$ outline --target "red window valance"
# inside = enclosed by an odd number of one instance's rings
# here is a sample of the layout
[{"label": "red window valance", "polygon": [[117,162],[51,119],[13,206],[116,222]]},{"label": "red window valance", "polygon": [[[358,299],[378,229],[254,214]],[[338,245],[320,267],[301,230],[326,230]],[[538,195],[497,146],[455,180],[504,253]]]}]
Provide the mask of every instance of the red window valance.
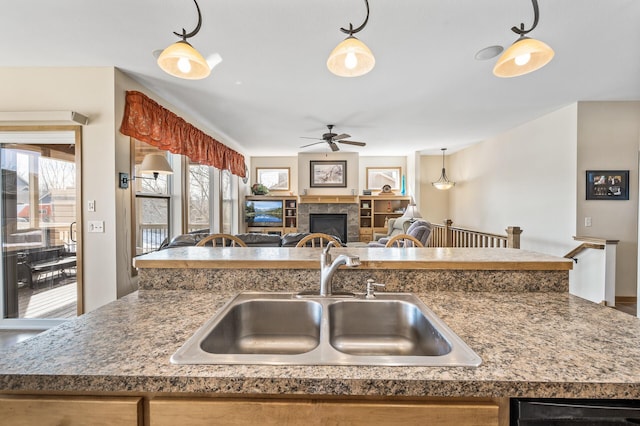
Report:
[{"label": "red window valance", "polygon": [[243,178],[246,174],[244,156],[211,137],[187,122],[176,114],[166,109],[142,93],[135,91],[127,91],[124,115],[120,130],[121,133],[172,153],[184,155],[196,163],[212,166],[221,170],[228,170],[233,174]]}]

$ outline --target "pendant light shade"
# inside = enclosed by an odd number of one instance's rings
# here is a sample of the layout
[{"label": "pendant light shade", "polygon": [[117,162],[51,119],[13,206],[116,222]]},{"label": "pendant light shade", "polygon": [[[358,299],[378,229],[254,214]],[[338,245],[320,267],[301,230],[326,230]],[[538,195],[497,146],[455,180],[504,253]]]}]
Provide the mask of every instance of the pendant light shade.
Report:
[{"label": "pendant light shade", "polygon": [[355,77],[363,75],[372,70],[375,64],[375,59],[370,49],[361,41],[353,36],[349,36],[335,47],[331,53],[327,61],[327,67],[333,74],[344,77]]},{"label": "pendant light shade", "polygon": [[544,66],[551,61],[554,56],[554,51],[548,45],[541,41],[525,36],[530,32],[537,27],[539,16],[539,12],[537,0],[532,0],[534,12],[534,21],[531,29],[525,30],[524,23],[520,23],[520,28],[514,26],[510,29],[520,36],[500,57],[496,63],[493,70],[494,75],[505,78],[523,75],[534,71]]},{"label": "pendant light shade", "polygon": [[365,1],[367,12],[366,18],[362,25],[354,29],[350,22],[349,29],[341,28],[339,29],[349,36],[337,45],[330,54],[327,63],[328,69],[334,74],[343,77],[356,77],[361,76],[371,71],[375,65],[375,59],[370,49],[361,41],[352,35],[363,29],[367,25],[369,14],[369,9],[368,0]]},{"label": "pendant light shade", "polygon": [[196,28],[188,34],[183,27],[181,34],[174,31],[175,35],[183,39],[171,45],[162,51],[157,60],[158,65],[162,70],[175,77],[194,80],[206,78],[211,73],[211,68],[207,62],[201,54],[187,42],[187,39],[196,35],[199,31],[201,27],[202,21],[201,13],[196,0],[194,0],[198,15],[198,22]]},{"label": "pendant light shade", "polygon": [[494,75],[505,78],[518,76],[526,74],[541,68],[551,61],[554,56],[554,52],[548,45],[541,41],[522,36],[501,55],[496,64],[493,71]]},{"label": "pendant light shade", "polygon": [[206,78],[211,72],[210,67],[202,55],[187,42],[181,40],[164,49],[158,58],[157,62],[160,68],[169,74],[179,78],[188,79],[199,79]]},{"label": "pendant light shade", "polygon": [[444,163],[445,158],[445,154],[446,148],[441,148],[442,152],[442,170],[440,178],[436,182],[432,182],[432,184],[436,189],[441,190],[447,190],[452,188],[456,183],[449,180],[446,174]]}]

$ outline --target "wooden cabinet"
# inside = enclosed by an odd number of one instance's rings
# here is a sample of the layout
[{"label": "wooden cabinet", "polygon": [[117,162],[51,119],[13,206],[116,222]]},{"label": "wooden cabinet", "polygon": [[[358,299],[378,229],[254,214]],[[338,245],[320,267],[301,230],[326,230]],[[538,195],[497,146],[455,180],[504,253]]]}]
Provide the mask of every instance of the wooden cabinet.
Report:
[{"label": "wooden cabinet", "polygon": [[[360,241],[365,242],[371,241],[373,233],[387,233],[387,223],[389,219],[402,216],[411,199],[410,197],[377,195],[379,196],[363,197],[359,198]],[[369,240],[365,239],[368,235]]]},{"label": "wooden cabinet", "polygon": [[195,426],[215,424],[219,421],[237,426],[270,425],[294,425],[321,426],[329,424],[341,424],[359,426],[401,425],[405,426],[420,425],[445,426],[484,425],[499,425],[499,406],[492,402],[437,402],[433,401],[399,402],[389,402],[322,400],[267,400],[179,399],[159,398],[149,401],[149,426],[170,426],[181,424]]},{"label": "wooden cabinet", "polygon": [[297,232],[298,216],[298,201],[297,197],[291,196],[270,196],[247,196],[245,199],[244,220],[246,227],[246,232],[268,233],[282,235],[293,232]]},{"label": "wooden cabinet", "polygon": [[69,426],[82,425],[105,426],[143,426],[143,409],[142,398],[136,397],[93,397],[15,396],[0,396],[0,423],[17,426],[45,426],[62,425]]}]

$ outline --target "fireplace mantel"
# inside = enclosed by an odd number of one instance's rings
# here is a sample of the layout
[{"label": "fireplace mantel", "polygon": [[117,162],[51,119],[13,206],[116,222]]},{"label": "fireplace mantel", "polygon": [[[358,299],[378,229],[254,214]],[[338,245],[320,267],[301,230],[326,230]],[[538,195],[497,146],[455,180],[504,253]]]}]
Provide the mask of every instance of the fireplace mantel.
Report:
[{"label": "fireplace mantel", "polygon": [[353,203],[358,203],[358,196],[352,195],[300,195],[300,203],[342,203],[346,204]]}]

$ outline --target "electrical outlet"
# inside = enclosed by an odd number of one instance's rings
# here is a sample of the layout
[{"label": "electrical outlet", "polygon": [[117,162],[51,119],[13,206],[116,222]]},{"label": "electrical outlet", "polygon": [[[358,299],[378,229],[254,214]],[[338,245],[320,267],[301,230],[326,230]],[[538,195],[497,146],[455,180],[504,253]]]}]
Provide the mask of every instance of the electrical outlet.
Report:
[{"label": "electrical outlet", "polygon": [[592,218],[590,217],[585,217],[584,224],[585,227],[591,227],[592,225]]},{"label": "electrical outlet", "polygon": [[89,200],[88,203],[88,211],[90,212],[94,212],[96,211],[95,206],[95,200]]},{"label": "electrical outlet", "polygon": [[88,224],[88,232],[93,233],[104,233],[104,221],[89,221]]}]

